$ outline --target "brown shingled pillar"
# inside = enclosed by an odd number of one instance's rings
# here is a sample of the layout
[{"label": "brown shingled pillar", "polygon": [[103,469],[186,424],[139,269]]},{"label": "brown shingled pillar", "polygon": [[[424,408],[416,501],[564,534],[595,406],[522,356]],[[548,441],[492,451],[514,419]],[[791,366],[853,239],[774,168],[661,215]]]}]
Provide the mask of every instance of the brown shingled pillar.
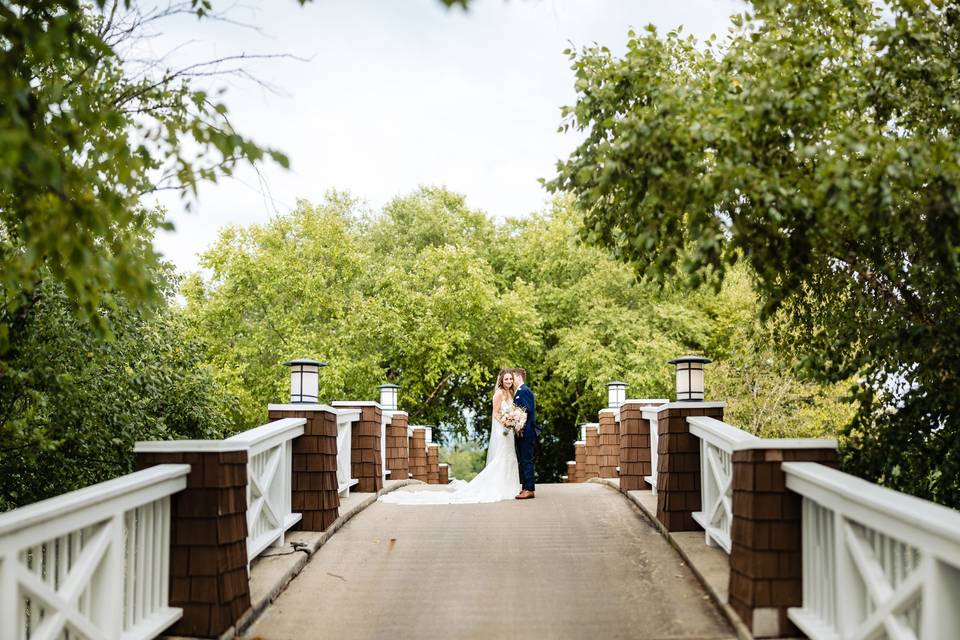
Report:
[{"label": "brown shingled pillar", "polygon": [[169,604],[183,609],[183,617],[165,632],[172,635],[199,637],[217,637],[229,629],[251,606],[247,568],[247,532],[246,513],[247,451],[225,451],[136,452],[136,466],[138,470],[161,464],[186,463],[192,466],[187,478],[187,488],[171,496],[171,530]]},{"label": "brown shingled pillar", "polygon": [[586,426],[585,464],[583,478],[584,480],[599,477],[599,442],[598,425]]},{"label": "brown shingled pillar", "polygon": [[568,483],[572,483],[576,482],[576,461],[567,461],[567,473],[566,475]]},{"label": "brown shingled pillar", "polygon": [[661,405],[664,401],[649,401],[628,400],[620,406],[620,487],[622,491],[641,490],[649,489],[650,485],[645,479],[652,472],[650,446],[650,422],[642,417],[643,409]]},{"label": "brown shingled pillar", "polygon": [[803,635],[787,618],[787,608],[802,606],[801,496],[785,489],[786,476],[781,467],[782,462],[802,461],[817,462],[833,467],[838,465],[838,456],[834,446],[820,444],[808,449],[755,449],[736,451],[732,454],[733,472],[732,488],[733,492],[729,590],[729,603],[755,637],[799,637]]},{"label": "brown shingled pillar", "polygon": [[360,419],[353,424],[351,434],[351,476],[358,480],[357,492],[375,493],[383,488],[383,463],[381,449],[382,410],[377,403],[354,403],[347,401],[333,403],[335,407],[361,409]]},{"label": "brown shingled pillar", "polygon": [[703,529],[693,519],[692,514],[701,509],[700,490],[700,439],[690,433],[686,418],[692,416],[708,416],[722,421],[724,408],[716,403],[692,403],[670,403],[659,410],[658,415],[657,518],[669,531],[697,531]]},{"label": "brown shingled pillar", "polygon": [[439,445],[435,443],[431,443],[427,445],[427,480],[428,484],[439,484]]},{"label": "brown shingled pillar", "polygon": [[387,469],[391,472],[390,479],[395,480],[407,480],[409,476],[409,443],[407,434],[408,426],[408,417],[406,413],[396,412],[392,416],[391,420],[387,427],[386,459]]},{"label": "brown shingled pillar", "polygon": [[616,421],[616,411],[612,409],[602,409],[599,413],[598,457],[599,477],[604,478],[614,478],[618,476],[617,468],[620,464],[619,457],[619,438],[618,425]]},{"label": "brown shingled pillar", "polygon": [[427,464],[426,441],[426,433],[424,427],[414,427],[412,436],[409,439],[409,449],[410,471],[414,479],[427,483]]},{"label": "brown shingled pillar", "polygon": [[449,476],[449,465],[442,462],[439,466],[439,483],[444,485],[450,483]]},{"label": "brown shingled pillar", "polygon": [[585,441],[578,441],[574,443],[575,451],[575,478],[571,481],[579,483],[584,481],[584,477],[586,462],[586,445]]},{"label": "brown shingled pillar", "polygon": [[339,503],[337,472],[337,416],[331,409],[320,409],[318,405],[305,405],[301,408],[286,408],[283,404],[269,407],[268,416],[271,421],[286,418],[305,418],[304,434],[293,440],[293,449],[291,510],[302,514],[302,519],[291,529],[309,531],[324,531],[339,517]]}]

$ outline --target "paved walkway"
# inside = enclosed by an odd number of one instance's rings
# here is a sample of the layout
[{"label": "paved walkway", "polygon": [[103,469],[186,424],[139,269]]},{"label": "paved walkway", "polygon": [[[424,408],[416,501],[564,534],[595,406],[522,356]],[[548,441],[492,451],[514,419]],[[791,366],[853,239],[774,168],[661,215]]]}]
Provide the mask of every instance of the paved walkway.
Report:
[{"label": "paved walkway", "polygon": [[619,638],[703,640],[734,637],[733,632],[672,548],[623,497],[600,484],[539,485],[536,500],[482,505],[421,506],[372,505],[338,531],[245,635],[269,639],[334,638],[441,638],[448,640],[463,638]]}]

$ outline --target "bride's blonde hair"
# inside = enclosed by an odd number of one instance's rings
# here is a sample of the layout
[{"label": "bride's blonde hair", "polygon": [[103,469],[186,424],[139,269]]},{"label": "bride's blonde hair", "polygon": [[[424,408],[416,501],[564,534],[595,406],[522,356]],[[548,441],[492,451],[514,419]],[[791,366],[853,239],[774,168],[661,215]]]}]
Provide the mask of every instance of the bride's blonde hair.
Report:
[{"label": "bride's blonde hair", "polygon": [[502,368],[498,374],[495,390],[495,393],[500,390],[508,391],[512,393],[516,392],[516,381],[514,377],[513,386],[508,390],[504,385],[503,380],[504,376],[508,373],[512,375],[514,373],[514,369],[506,368]]}]

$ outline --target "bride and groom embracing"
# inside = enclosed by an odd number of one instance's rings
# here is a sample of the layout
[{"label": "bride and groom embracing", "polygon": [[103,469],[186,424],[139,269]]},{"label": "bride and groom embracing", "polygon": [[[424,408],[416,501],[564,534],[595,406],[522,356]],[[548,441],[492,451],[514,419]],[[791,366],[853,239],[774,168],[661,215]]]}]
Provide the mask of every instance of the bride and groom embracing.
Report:
[{"label": "bride and groom embracing", "polygon": [[525,500],[535,498],[535,451],[539,428],[536,424],[536,406],[534,394],[525,382],[526,372],[523,368],[501,369],[498,376],[492,404],[492,423],[485,467],[471,482],[455,481],[441,490],[397,491],[381,496],[379,501],[396,504],[470,504],[494,502],[511,499]]}]

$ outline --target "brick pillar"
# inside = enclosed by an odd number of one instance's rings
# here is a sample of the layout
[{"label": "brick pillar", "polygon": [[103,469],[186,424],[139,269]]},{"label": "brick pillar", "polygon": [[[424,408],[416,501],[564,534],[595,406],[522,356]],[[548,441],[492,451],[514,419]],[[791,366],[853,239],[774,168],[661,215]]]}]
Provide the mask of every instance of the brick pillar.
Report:
[{"label": "brick pillar", "polygon": [[394,412],[390,422],[387,427],[386,463],[392,480],[405,480],[409,478],[409,445],[407,433],[408,427],[408,415],[404,412]]},{"label": "brick pillar", "polygon": [[595,424],[586,426],[585,465],[583,479],[588,480],[592,478],[599,477],[599,442],[598,425]]},{"label": "brick pillar", "polygon": [[421,427],[414,427],[413,434],[409,439],[409,456],[410,472],[413,478],[427,483],[427,464],[426,441],[426,431]]},{"label": "brick pillar", "polygon": [[652,471],[650,448],[650,422],[642,417],[643,410],[666,403],[666,400],[628,400],[620,406],[620,487],[622,491],[647,490],[650,486],[645,479]]},{"label": "brick pillar", "polygon": [[701,509],[700,492],[700,439],[690,433],[686,418],[692,416],[706,416],[722,420],[724,403],[706,402],[675,402],[663,406],[658,413],[657,519],[670,531],[697,531],[702,529],[693,519],[692,514]]},{"label": "brick pillar", "polygon": [[170,606],[183,608],[183,617],[165,631],[169,635],[216,638],[229,629],[250,607],[246,541],[247,537],[246,510],[247,454],[245,450],[200,451],[186,449],[175,451],[137,451],[136,466],[138,470],[160,464],[185,463],[192,465],[187,478],[187,488],[171,497],[171,536],[169,598]]},{"label": "brick pillar", "polygon": [[333,407],[361,409],[360,419],[353,424],[351,434],[351,477],[358,480],[357,492],[374,493],[383,488],[383,464],[381,446],[382,409],[377,402],[361,402],[339,401],[333,403]]},{"label": "brick pillar", "polygon": [[439,483],[444,485],[450,483],[449,476],[449,464],[439,464]]},{"label": "brick pillar", "polygon": [[585,480],[586,452],[586,441],[578,441],[574,443],[575,451],[575,477],[573,482],[582,482]]},{"label": "brick pillar", "polygon": [[804,635],[787,619],[787,608],[802,606],[801,496],[786,489],[781,463],[787,461],[810,461],[838,467],[838,455],[833,443],[826,445],[821,441],[806,449],[754,449],[733,452],[732,547],[730,557],[729,602],[755,637],[800,637]]},{"label": "brick pillar", "polygon": [[439,461],[438,457],[439,451],[439,445],[435,443],[430,443],[427,447],[427,480],[428,484],[439,484]]},{"label": "brick pillar", "polygon": [[302,519],[291,529],[309,531],[325,531],[339,516],[339,502],[337,472],[337,415],[328,408],[324,409],[319,405],[269,405],[268,417],[271,421],[286,418],[305,418],[304,434],[293,440],[293,468],[291,506],[293,512],[302,513]]},{"label": "brick pillar", "polygon": [[567,461],[567,482],[572,483],[576,482],[576,461]]},{"label": "brick pillar", "polygon": [[598,461],[600,478],[614,478],[618,476],[617,467],[620,463],[619,456],[619,432],[616,420],[616,411],[612,409],[604,409],[599,412],[599,454]]}]

